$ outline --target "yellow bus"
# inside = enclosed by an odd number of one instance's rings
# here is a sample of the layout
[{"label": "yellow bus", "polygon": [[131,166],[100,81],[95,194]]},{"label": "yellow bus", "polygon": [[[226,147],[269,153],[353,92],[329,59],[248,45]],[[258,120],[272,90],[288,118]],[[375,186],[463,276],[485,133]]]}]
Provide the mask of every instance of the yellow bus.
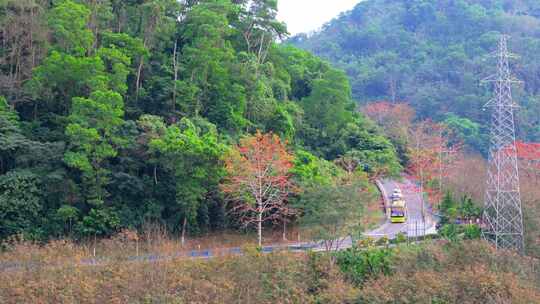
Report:
[{"label": "yellow bus", "polygon": [[390,213],[390,219],[392,223],[402,223],[406,222],[406,204],[404,200],[402,199],[397,199],[392,202]]}]

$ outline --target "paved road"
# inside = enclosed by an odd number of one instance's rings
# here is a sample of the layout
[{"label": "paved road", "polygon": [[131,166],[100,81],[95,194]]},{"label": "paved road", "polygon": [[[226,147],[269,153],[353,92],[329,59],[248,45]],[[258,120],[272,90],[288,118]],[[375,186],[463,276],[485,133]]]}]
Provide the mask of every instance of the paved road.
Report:
[{"label": "paved road", "polygon": [[430,210],[422,208],[423,200],[417,185],[408,179],[403,179],[403,181],[384,180],[380,181],[379,186],[387,203],[390,199],[389,196],[395,188],[400,188],[407,205],[407,221],[404,223],[391,223],[388,218],[387,221],[378,228],[364,234],[369,237],[378,238],[385,236],[391,239],[396,237],[396,234],[403,233],[409,236],[422,236],[436,233],[435,224],[436,222],[433,217]]}]

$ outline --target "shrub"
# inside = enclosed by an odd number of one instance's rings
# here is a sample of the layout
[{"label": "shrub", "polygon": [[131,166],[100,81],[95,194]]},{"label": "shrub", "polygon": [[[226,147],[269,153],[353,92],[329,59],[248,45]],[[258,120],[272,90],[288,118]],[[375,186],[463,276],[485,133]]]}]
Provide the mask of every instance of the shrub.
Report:
[{"label": "shrub", "polygon": [[378,276],[379,275],[386,275],[390,273],[390,267],[392,254],[392,250],[387,248],[381,249],[378,248],[362,249],[354,247],[345,251],[336,253],[337,263],[341,270],[344,272],[348,279],[358,286],[362,284],[367,280]]}]

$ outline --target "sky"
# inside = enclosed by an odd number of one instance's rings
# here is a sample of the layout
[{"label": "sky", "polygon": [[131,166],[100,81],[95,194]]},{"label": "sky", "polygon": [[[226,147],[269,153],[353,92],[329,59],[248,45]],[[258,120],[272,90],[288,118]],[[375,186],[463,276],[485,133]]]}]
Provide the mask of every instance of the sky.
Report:
[{"label": "sky", "polygon": [[278,19],[287,23],[289,32],[293,35],[304,32],[309,32],[318,29],[325,23],[337,16],[342,12],[352,9],[360,0],[279,0],[278,2],[279,8]]}]

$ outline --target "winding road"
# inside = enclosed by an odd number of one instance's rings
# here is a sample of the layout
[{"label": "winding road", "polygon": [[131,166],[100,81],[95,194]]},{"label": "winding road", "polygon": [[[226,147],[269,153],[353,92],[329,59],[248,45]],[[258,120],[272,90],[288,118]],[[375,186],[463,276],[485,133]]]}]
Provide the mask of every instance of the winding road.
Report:
[{"label": "winding road", "polygon": [[390,239],[395,238],[400,232],[410,237],[424,236],[425,235],[436,234],[435,221],[430,210],[425,205],[418,187],[415,183],[405,177],[402,181],[388,180],[382,180],[378,182],[378,186],[383,196],[385,202],[385,206],[389,205],[390,198],[389,196],[395,188],[400,188],[407,205],[407,221],[404,223],[391,223],[388,218],[385,223],[373,230],[363,234],[368,237],[376,238],[386,237]]},{"label": "winding road", "polygon": [[[394,189],[399,188],[407,205],[407,219],[405,223],[391,223],[388,217],[378,228],[364,233],[364,236],[375,239],[379,239],[386,236],[389,239],[394,239],[400,232],[408,237],[419,237],[438,233],[435,226],[436,222],[429,207],[425,204],[421,194],[420,188],[410,179],[404,178],[402,181],[390,180],[388,179],[377,181],[377,185],[384,200],[385,206],[389,206],[390,196]],[[334,241],[331,250],[340,251],[352,247],[353,243],[352,237],[348,236]],[[310,250],[319,251],[326,251],[323,241],[311,244]]]}]

